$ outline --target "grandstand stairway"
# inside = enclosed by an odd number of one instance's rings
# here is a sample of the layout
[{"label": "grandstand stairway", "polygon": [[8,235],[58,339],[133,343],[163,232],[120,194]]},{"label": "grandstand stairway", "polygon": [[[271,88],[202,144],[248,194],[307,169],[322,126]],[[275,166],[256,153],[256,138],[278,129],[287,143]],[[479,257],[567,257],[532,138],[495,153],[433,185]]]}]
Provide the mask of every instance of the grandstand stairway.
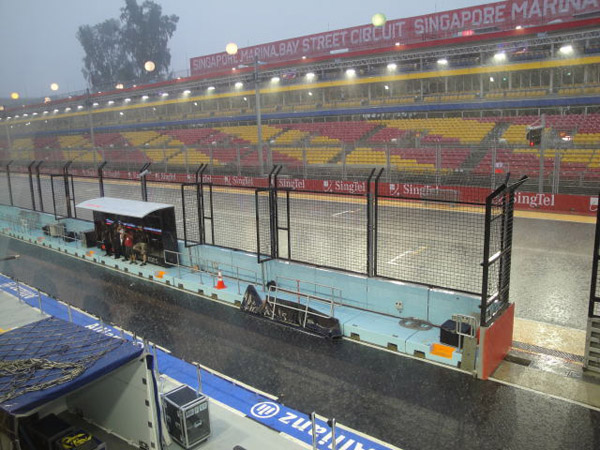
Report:
[{"label": "grandstand stairway", "polygon": [[503,135],[510,125],[510,123],[500,122],[495,125],[495,126],[486,136],[482,141],[482,146],[487,150],[479,152],[474,149],[472,149],[469,155],[462,165],[462,169],[468,171],[473,171],[477,167],[478,167],[487,154],[491,151],[491,146],[494,145],[493,142]]},{"label": "grandstand stairway", "polygon": [[383,129],[387,126],[383,124],[379,124],[370,130],[369,130],[364,134],[361,137],[358,144],[363,145],[368,145],[368,142],[371,138],[373,136],[378,132]]}]

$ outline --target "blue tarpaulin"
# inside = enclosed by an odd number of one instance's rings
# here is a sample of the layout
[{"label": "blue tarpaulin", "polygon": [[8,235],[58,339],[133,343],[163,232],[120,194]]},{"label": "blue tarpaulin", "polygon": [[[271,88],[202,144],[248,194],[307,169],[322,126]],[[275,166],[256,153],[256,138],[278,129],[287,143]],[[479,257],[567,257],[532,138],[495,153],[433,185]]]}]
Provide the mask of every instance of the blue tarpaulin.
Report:
[{"label": "blue tarpaulin", "polygon": [[12,415],[24,414],[37,407],[77,389],[129,362],[142,354],[142,348],[130,342],[100,334],[70,322],[55,318],[48,318],[24,326],[0,335],[0,409]]}]

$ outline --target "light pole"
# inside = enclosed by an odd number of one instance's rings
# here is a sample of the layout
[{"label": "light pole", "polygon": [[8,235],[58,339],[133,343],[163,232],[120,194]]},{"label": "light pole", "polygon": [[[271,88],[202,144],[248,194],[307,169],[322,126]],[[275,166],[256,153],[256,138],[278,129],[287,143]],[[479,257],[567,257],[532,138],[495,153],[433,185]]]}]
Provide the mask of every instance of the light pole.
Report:
[{"label": "light pole", "polygon": [[261,176],[264,172],[263,159],[263,151],[262,128],[262,123],[260,95],[260,90],[258,72],[258,65],[259,61],[257,56],[255,56],[254,61],[255,94],[255,104],[257,123],[257,135],[259,166]]},{"label": "light pole", "polygon": [[[260,93],[258,65],[262,63],[259,61],[257,56],[255,56],[253,64],[254,72],[255,98],[255,108],[257,127],[257,148],[259,169],[260,175],[264,175],[263,141],[262,128],[261,102]],[[241,63],[237,68],[248,68],[249,66]],[[268,156],[268,163],[270,159]]]}]

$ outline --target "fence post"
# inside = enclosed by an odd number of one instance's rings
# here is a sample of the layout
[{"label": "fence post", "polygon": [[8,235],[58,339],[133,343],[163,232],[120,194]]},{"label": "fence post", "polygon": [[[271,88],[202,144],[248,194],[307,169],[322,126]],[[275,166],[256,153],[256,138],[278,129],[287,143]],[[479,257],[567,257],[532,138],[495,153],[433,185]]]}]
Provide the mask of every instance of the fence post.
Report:
[{"label": "fence post", "polygon": [[376,169],[374,167],[370,173],[366,182],[367,198],[367,227],[366,231],[367,235],[367,251],[366,260],[367,266],[366,268],[367,276],[372,276],[373,271],[372,262],[373,264],[372,258],[373,236],[372,229],[373,225],[372,208],[372,203],[373,201],[371,191],[371,181]]},{"label": "fence post", "polygon": [[41,184],[40,173],[40,168],[43,163],[43,161],[39,161],[35,168],[36,170],[36,176],[38,188],[40,211],[44,211],[43,201]]},{"label": "fence post", "polygon": [[104,161],[98,166],[97,171],[98,178],[99,184],[99,189],[100,197],[105,197],[104,193],[103,174],[103,169],[107,163],[108,162]]},{"label": "fence post", "polygon": [[33,180],[33,167],[37,161],[33,160],[28,166],[28,176],[30,191],[31,200],[32,204],[32,209],[36,212],[35,192],[34,193]]},{"label": "fence post", "polygon": [[65,198],[67,210],[67,216],[68,218],[72,217],[71,202],[71,197],[69,185],[69,168],[73,161],[68,161],[63,167],[63,178],[65,189]]},{"label": "fence post", "polygon": [[12,206],[14,206],[13,196],[12,189],[10,174],[10,165],[11,165],[13,161],[11,159],[6,166],[7,179],[8,185],[10,204]]},{"label": "fence post", "polygon": [[308,170],[307,151],[307,144],[305,140],[303,143],[302,151],[303,169],[303,174],[305,180],[307,177]]},{"label": "fence post", "polygon": [[145,163],[139,171],[140,180],[141,186],[141,190],[142,200],[144,201],[148,201],[147,182],[146,178],[148,171],[146,170],[150,167],[151,163]]}]

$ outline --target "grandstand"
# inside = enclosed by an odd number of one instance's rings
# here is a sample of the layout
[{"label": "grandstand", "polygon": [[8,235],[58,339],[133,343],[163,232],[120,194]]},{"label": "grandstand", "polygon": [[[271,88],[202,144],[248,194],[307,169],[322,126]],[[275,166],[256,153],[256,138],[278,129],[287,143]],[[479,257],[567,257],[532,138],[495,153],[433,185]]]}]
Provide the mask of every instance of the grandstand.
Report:
[{"label": "grandstand", "polygon": [[[190,60],[191,77],[174,81],[89,95],[64,98],[49,102],[4,109],[0,122],[6,126],[6,139],[0,143],[2,161],[44,161],[57,164],[71,160],[95,165],[105,160],[131,169],[150,162],[158,171],[191,172],[200,164],[209,164],[212,173],[267,174],[270,164],[282,164],[290,174],[302,173],[305,177],[339,176],[365,176],[373,166],[386,167],[389,178],[414,175],[461,176],[464,182],[488,186],[495,173],[529,174],[531,190],[541,184],[546,191],[584,193],[596,191],[600,160],[596,149],[600,141],[600,32],[597,8],[572,2],[559,15],[561,20],[549,25],[539,18],[514,16],[507,22],[499,20],[495,27],[480,28],[468,23],[450,33],[441,31],[419,37],[413,28],[401,43],[391,40],[350,45],[349,51],[335,57],[316,50],[306,55],[266,60],[259,77],[262,125],[259,138],[252,67],[232,71],[230,66],[208,68],[211,55]],[[525,135],[529,126],[540,125],[543,113],[547,130],[544,147],[530,147]],[[259,52],[268,45],[254,47]]]}]

